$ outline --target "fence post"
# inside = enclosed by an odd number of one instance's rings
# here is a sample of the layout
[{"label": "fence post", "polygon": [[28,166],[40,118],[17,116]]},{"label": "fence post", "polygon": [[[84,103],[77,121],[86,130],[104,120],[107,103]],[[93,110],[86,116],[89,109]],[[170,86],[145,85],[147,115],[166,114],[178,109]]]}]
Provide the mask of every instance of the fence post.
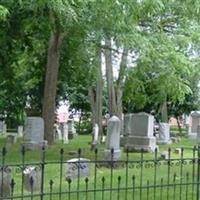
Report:
[{"label": "fence post", "polygon": [[40,200],[43,200],[44,198],[44,175],[45,161],[45,146],[42,147],[42,151],[41,166],[41,189],[40,196]]},{"label": "fence post", "polygon": [[200,194],[200,144],[198,144],[198,150],[197,148],[198,152],[197,157],[198,155],[197,162],[197,191],[196,200],[199,200]]}]

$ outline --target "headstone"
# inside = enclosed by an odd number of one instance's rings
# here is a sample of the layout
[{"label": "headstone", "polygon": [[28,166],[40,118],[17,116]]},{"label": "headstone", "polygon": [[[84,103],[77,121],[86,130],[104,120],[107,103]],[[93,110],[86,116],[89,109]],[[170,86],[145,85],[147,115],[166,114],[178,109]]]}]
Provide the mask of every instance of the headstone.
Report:
[{"label": "headstone", "polygon": [[191,127],[191,131],[188,136],[189,139],[196,139],[197,137],[197,128],[199,124],[200,126],[200,113],[199,111],[195,111],[191,113],[191,118],[192,122]]},{"label": "headstone", "polygon": [[131,116],[130,123],[131,131],[128,137],[125,145],[125,149],[129,151],[141,151],[141,149],[148,152],[153,152],[158,148],[156,144],[156,139],[153,135],[154,123],[154,116],[143,112],[141,113],[134,114]]},{"label": "headstone", "polygon": [[181,155],[181,151],[182,152],[181,148],[176,148],[174,153],[180,155]]},{"label": "headstone", "polygon": [[68,137],[69,139],[73,139],[75,137],[76,133],[76,131],[74,127],[74,120],[72,119],[68,119],[67,123],[68,125]]},{"label": "headstone", "polygon": [[159,137],[157,141],[158,144],[171,144],[172,142],[170,138],[170,125],[167,123],[159,123]]},{"label": "headstone", "polygon": [[161,154],[161,159],[168,160],[169,158],[169,152],[167,151],[163,151]]},{"label": "headstone", "polygon": [[18,126],[18,136],[23,137],[23,126]]},{"label": "headstone", "polygon": [[7,125],[4,121],[3,126],[3,134],[6,134],[7,132]]},{"label": "headstone", "polygon": [[7,135],[6,142],[6,144],[15,144],[17,141],[17,135],[13,135],[15,134],[11,135],[9,135],[11,134]]},{"label": "headstone", "polygon": [[24,187],[27,191],[31,192],[32,191],[40,191],[41,185],[41,169],[38,167],[34,166],[30,166],[28,167],[23,171],[24,177]]},{"label": "headstone", "polygon": [[2,121],[0,121],[0,133],[3,134],[3,126],[4,122]]},{"label": "headstone", "polygon": [[0,197],[7,197],[11,196],[11,169],[7,167],[5,167],[2,169],[1,167],[0,172]]},{"label": "headstone", "polygon": [[105,144],[106,140],[106,136],[102,136],[101,143],[101,144]]},{"label": "headstone", "polygon": [[85,177],[89,176],[90,170],[90,160],[83,158],[73,158],[75,159],[71,159],[67,161],[66,166],[66,179],[73,179],[79,177],[77,176],[81,177]]},{"label": "headstone", "polygon": [[63,141],[64,144],[68,144],[68,124],[67,123],[63,123],[63,131],[62,135]]},{"label": "headstone", "polygon": [[91,150],[95,150],[96,148],[96,144],[97,146],[98,140],[99,128],[98,124],[95,124],[92,131],[92,139],[91,146]]},{"label": "headstone", "polygon": [[[112,160],[114,161],[119,160],[121,154],[120,147],[120,138],[121,122],[119,118],[115,116],[112,116],[108,121],[107,133],[106,142],[105,156],[105,160],[109,160],[108,161]],[[111,151],[113,148],[113,153],[111,153]]]},{"label": "headstone", "polygon": [[198,125],[197,130],[197,144],[200,145],[200,125]]},{"label": "headstone", "polygon": [[120,142],[120,146],[124,146],[126,143],[128,139],[128,137],[131,133],[131,131],[133,128],[131,122],[131,121],[133,114],[125,114],[124,116],[124,120],[123,127],[124,125],[123,131],[124,129],[123,135],[121,135]]},{"label": "headstone", "polygon": [[23,139],[23,143],[25,148],[31,150],[37,149],[41,149],[42,147],[47,145],[47,141],[44,141],[44,122],[42,118],[40,117],[27,117],[27,119],[25,121],[25,126]]},{"label": "headstone", "polygon": [[171,137],[172,144],[173,143],[178,143],[178,138],[176,137]]}]

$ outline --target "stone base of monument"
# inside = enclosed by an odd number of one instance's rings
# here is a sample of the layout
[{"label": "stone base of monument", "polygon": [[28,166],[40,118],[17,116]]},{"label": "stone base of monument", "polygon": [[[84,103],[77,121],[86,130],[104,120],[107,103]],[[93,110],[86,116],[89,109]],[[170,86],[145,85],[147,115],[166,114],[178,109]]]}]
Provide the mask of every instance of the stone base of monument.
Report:
[{"label": "stone base of monument", "polygon": [[167,140],[164,140],[158,139],[156,140],[157,144],[172,144],[172,140],[171,139]]},{"label": "stone base of monument", "polygon": [[45,140],[41,142],[29,141],[24,141],[22,145],[24,146],[26,150],[39,150],[43,148],[43,147],[47,147],[47,143],[49,143]]},{"label": "stone base of monument", "polygon": [[110,149],[105,149],[104,152],[104,159],[107,161],[112,161],[110,160],[116,161],[120,159],[121,154],[121,150],[120,149],[118,150],[114,150],[114,151],[112,154]]},{"label": "stone base of monument", "polygon": [[189,139],[196,140],[197,138],[197,133],[189,133],[188,136]]},{"label": "stone base of monument", "polygon": [[144,152],[155,152],[155,148],[156,149],[158,150],[158,146],[156,144],[156,138],[154,137],[145,137],[131,136],[133,137],[128,137],[127,142],[127,143],[124,148],[126,150],[124,151],[133,152],[141,152],[142,148]]}]

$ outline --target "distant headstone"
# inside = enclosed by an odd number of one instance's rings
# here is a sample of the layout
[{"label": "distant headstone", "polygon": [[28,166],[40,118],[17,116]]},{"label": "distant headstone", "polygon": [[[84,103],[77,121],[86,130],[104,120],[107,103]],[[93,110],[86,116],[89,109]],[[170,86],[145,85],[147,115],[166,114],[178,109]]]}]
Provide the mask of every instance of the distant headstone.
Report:
[{"label": "distant headstone", "polygon": [[8,136],[7,134],[6,143],[7,144],[15,144],[17,141],[17,135],[12,134],[14,135],[9,134]]},{"label": "distant headstone", "polygon": [[154,123],[154,116],[143,112],[141,113],[133,114],[131,118],[130,127],[131,125],[131,132],[129,136],[128,137],[127,142],[125,146],[125,149],[129,151],[141,151],[141,149],[148,152],[154,152],[156,148],[158,148],[156,144],[156,139],[153,135]]},{"label": "distant headstone", "polygon": [[4,122],[2,121],[0,121],[0,134],[4,133],[3,132],[3,126]]},{"label": "distant headstone", "polygon": [[200,125],[198,125],[197,130],[197,144],[200,145]]},{"label": "distant headstone", "polygon": [[69,140],[68,142],[68,125],[65,121],[65,123],[63,123],[63,131],[62,135],[63,141],[64,144],[68,144]]},{"label": "distant headstone", "polygon": [[47,145],[47,141],[44,141],[44,122],[42,118],[40,117],[27,117],[26,121],[25,122],[25,126],[23,139],[23,143],[26,149],[34,150],[35,149],[41,149],[42,147]]},{"label": "distant headstone", "polygon": [[161,159],[168,160],[169,158],[169,152],[167,151],[163,151],[161,154]]},{"label": "distant headstone", "polygon": [[18,126],[18,136],[23,137],[23,126]]},{"label": "distant headstone", "polygon": [[180,155],[181,155],[181,151],[182,152],[181,148],[176,148],[174,153]]},{"label": "distant headstone", "polygon": [[95,124],[92,131],[92,135],[91,150],[97,149],[96,148],[96,144],[97,146],[98,140],[99,128],[98,124]]},{"label": "distant headstone", "polygon": [[7,167],[5,167],[2,169],[1,167],[0,172],[0,197],[7,197],[11,196],[11,169]]},{"label": "distant headstone", "polygon": [[89,176],[90,170],[90,160],[83,158],[73,158],[75,159],[71,159],[67,161],[66,166],[66,179],[73,179],[79,177],[85,177]]},{"label": "distant headstone", "polygon": [[74,127],[74,120],[72,119],[68,119],[67,123],[68,125],[68,137],[69,139],[73,139],[75,137],[76,133],[76,131]]},{"label": "distant headstone", "polygon": [[7,132],[7,125],[4,121],[3,126],[3,134],[6,134]]},{"label": "distant headstone", "polygon": [[[121,154],[120,147],[120,138],[121,122],[119,118],[115,116],[112,116],[108,121],[107,133],[106,142],[105,156],[105,160],[112,160],[114,161],[119,160]],[[112,148],[113,150],[113,155],[111,152]]]},{"label": "distant headstone", "polygon": [[170,127],[168,123],[159,123],[159,137],[157,141],[158,144],[171,144],[172,142],[170,138]]},{"label": "distant headstone", "polygon": [[27,191],[31,192],[32,191],[40,191],[41,185],[41,169],[38,167],[34,166],[30,166],[28,167],[23,171],[24,177],[24,187]]},{"label": "distant headstone", "polygon": [[191,127],[191,132],[189,132],[188,137],[190,139],[196,139],[197,137],[197,128],[199,124],[200,126],[200,113],[199,111],[195,111],[191,113],[191,118],[192,122]]}]

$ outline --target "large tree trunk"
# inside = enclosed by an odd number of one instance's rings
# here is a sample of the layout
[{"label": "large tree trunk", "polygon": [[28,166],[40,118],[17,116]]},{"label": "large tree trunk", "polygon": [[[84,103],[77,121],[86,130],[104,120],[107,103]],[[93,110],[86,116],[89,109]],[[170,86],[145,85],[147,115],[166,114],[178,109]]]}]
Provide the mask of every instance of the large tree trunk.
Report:
[{"label": "large tree trunk", "polygon": [[105,42],[106,49],[105,50],[105,57],[106,75],[107,84],[108,100],[108,107],[109,113],[112,117],[112,115],[116,115],[117,111],[116,110],[116,101],[114,85],[113,80],[113,76],[112,59],[112,55],[111,48],[112,50],[111,43],[111,38],[105,40]]},{"label": "large tree trunk", "polygon": [[116,114],[121,120],[122,118],[122,111],[123,113],[122,104],[123,88],[124,79],[126,67],[127,67],[127,63],[128,49],[125,48],[123,51],[120,65],[119,74],[116,84],[115,94],[116,100]]},{"label": "large tree trunk", "polygon": [[102,88],[103,82],[102,78],[101,61],[101,50],[98,46],[97,51],[97,55],[98,63],[97,61],[98,69],[98,79],[96,81],[96,87],[94,88],[90,87],[89,90],[89,94],[91,106],[92,114],[92,121],[93,127],[95,123],[97,123],[99,127],[99,134],[101,138],[103,134],[102,121]]},{"label": "large tree trunk", "polygon": [[45,83],[44,93],[43,106],[43,113],[42,113],[44,120],[44,129],[45,133],[44,136],[50,145],[54,142],[53,139],[53,128],[55,117],[55,100],[56,96],[57,80],[59,65],[59,61],[60,53],[59,49],[61,44],[61,33],[58,31],[53,32],[52,30],[51,35],[49,41],[48,49],[47,62],[46,70]]}]

